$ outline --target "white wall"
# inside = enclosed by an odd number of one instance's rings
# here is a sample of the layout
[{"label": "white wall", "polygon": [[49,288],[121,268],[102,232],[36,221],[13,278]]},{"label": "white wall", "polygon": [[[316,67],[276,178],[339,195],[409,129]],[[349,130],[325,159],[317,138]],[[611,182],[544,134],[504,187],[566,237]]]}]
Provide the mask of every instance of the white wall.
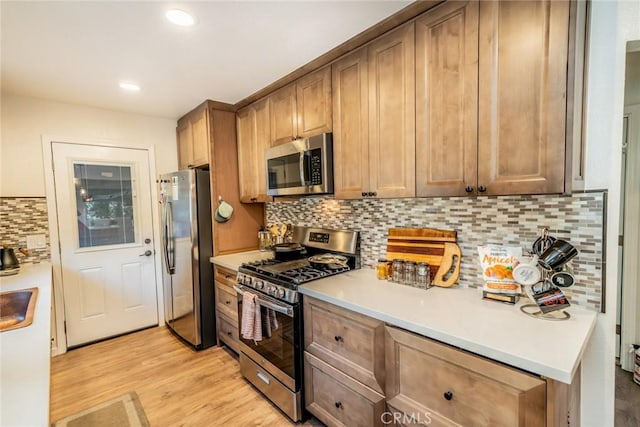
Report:
[{"label": "white wall", "polygon": [[175,129],[177,120],[107,110],[32,98],[8,95],[2,95],[1,101],[0,196],[6,197],[17,196],[45,196],[42,149],[42,135],[77,138],[89,142],[93,140],[108,141],[114,144],[141,147],[155,147],[156,163],[156,170],[158,174],[177,170],[177,155]]},{"label": "white wall", "polygon": [[602,427],[614,425],[615,373],[615,331],[618,267],[617,232],[619,223],[622,122],[623,113],[626,41],[640,39],[640,1],[597,1],[592,1],[586,108],[586,150],[585,187],[591,189],[609,189],[607,220],[608,237],[606,246],[607,256],[606,262],[607,268],[606,313],[599,315],[594,335],[587,349],[582,366],[583,379],[582,388],[582,426]]}]

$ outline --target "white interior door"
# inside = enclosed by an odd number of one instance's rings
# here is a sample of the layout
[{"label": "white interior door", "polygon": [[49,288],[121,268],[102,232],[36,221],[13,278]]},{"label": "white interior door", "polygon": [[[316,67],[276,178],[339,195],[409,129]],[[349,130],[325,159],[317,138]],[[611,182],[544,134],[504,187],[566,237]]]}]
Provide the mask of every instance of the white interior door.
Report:
[{"label": "white interior door", "polygon": [[630,352],[632,344],[640,344],[640,286],[638,282],[640,275],[640,265],[638,261],[640,254],[640,119],[640,104],[625,107],[625,114],[627,118],[626,177],[622,198],[624,196],[624,225],[622,275],[622,287],[620,296],[621,322],[621,337],[620,360],[622,368],[629,371],[634,371],[634,355]]},{"label": "white interior door", "polygon": [[158,318],[152,215],[151,189],[148,150],[62,143],[54,142],[52,146],[62,277],[68,346],[72,347],[157,324]]}]

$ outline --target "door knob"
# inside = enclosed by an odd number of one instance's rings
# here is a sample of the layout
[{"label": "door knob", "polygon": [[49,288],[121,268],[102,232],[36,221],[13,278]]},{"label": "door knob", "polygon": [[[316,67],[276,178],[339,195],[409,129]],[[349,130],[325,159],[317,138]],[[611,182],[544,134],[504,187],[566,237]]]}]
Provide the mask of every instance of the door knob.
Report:
[{"label": "door knob", "polygon": [[150,256],[154,253],[150,250],[146,250],[144,253],[139,255],[140,256]]}]

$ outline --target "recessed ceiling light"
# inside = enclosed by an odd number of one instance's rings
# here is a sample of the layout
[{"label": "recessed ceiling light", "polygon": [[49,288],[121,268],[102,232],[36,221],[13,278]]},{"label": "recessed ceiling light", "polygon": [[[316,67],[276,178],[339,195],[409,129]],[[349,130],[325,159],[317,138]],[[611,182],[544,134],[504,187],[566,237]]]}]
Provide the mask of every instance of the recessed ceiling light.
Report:
[{"label": "recessed ceiling light", "polygon": [[120,82],[119,84],[120,88],[127,91],[134,92],[140,91],[140,86],[134,83],[128,82]]},{"label": "recessed ceiling light", "polygon": [[195,25],[195,18],[191,15],[183,10],[177,9],[169,9],[165,15],[169,21],[177,25],[187,27]]}]

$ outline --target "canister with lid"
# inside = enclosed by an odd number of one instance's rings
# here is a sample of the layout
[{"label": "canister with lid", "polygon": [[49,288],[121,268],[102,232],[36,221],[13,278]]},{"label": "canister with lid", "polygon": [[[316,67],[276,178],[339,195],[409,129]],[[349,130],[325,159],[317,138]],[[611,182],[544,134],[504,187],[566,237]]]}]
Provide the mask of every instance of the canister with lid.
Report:
[{"label": "canister with lid", "polygon": [[384,280],[388,279],[389,273],[389,268],[388,263],[386,259],[380,258],[382,259],[378,259],[378,262],[376,266],[377,278],[380,280]]},{"label": "canister with lid", "polygon": [[404,261],[400,259],[394,259],[392,266],[392,281],[398,283],[402,283],[404,279]]},{"label": "canister with lid", "polygon": [[417,287],[425,289],[431,287],[430,278],[430,271],[429,264],[425,262],[419,262],[416,266],[416,281]]},{"label": "canister with lid", "polygon": [[407,285],[414,286],[416,283],[416,263],[412,261],[406,261],[404,267],[404,278],[403,283]]}]

